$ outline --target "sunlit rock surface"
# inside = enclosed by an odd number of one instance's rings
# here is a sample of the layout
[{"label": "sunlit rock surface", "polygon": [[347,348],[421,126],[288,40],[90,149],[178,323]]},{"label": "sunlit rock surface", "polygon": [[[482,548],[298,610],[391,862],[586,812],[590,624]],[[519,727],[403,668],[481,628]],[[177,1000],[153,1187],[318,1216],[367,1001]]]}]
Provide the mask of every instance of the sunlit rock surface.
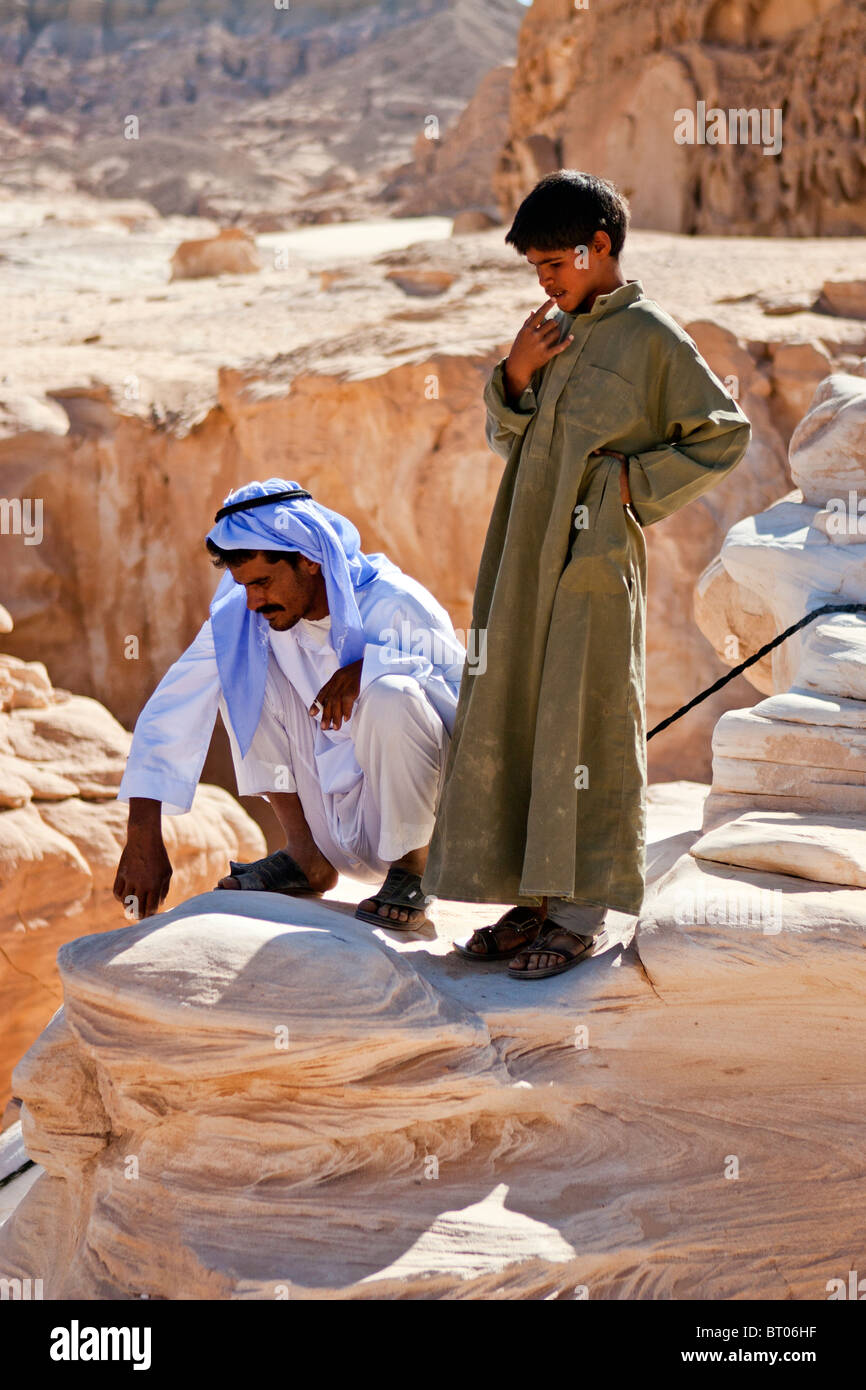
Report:
[{"label": "sunlit rock surface", "polygon": [[611,949],[571,973],[527,987],[509,980],[502,965],[467,965],[448,946],[493,911],[439,904],[439,938],[402,937],[362,927],[335,899],[317,904],[259,894],[209,894],[127,931],[83,938],[60,953],[66,1005],[17,1070],[27,1151],[44,1169],[0,1230],[0,1276],[43,1278],[46,1298],[634,1298],[823,1298],[827,1281],[849,1270],[851,1233],[861,1222],[859,1117],[865,1095],[855,1038],[864,1023],[863,909],[858,893],[805,882],[778,898],[782,875],[745,876],[689,856],[706,788],[678,783],[650,791],[652,885],[640,922],[611,914]]}]

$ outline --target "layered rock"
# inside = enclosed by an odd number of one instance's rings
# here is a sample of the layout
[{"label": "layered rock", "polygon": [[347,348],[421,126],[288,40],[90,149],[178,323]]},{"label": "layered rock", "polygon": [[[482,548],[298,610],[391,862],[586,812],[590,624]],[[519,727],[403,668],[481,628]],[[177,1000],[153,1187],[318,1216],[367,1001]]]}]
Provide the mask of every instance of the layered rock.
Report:
[{"label": "layered rock", "polygon": [[[111,896],[115,872],[125,838],[127,808],[114,799],[129,749],[130,736],[97,701],[53,688],[42,665],[3,655],[0,659],[0,1010],[4,1023],[0,1056],[0,1111],[8,1098],[10,1070],[61,1002],[54,960],[59,945],[80,933],[84,922],[97,931],[115,928],[125,920],[124,907]],[[165,819],[165,838],[174,873],[169,901],[176,902],[213,885],[229,859],[254,859],[263,851],[263,837],[238,803],[219,787],[202,785],[189,815]]]},{"label": "layered rock", "polygon": [[705,789],[680,785],[649,789],[651,888],[632,943],[633,920],[611,915],[611,949],[566,975],[525,990],[496,966],[456,964],[448,946],[484,918],[451,903],[434,942],[369,932],[340,906],[261,895],[208,894],[125,932],[83,937],[60,952],[65,1006],[17,1069],[26,1150],[44,1169],[0,1231],[0,1278],[43,1278],[45,1298],[359,1299],[399,1298],[630,1299],[825,1298],[829,1279],[846,1276],[861,1214],[859,1120],[863,1086],[856,1038],[863,1026],[864,914],[860,893],[839,889],[829,917],[827,886],[800,881],[798,893],[779,893],[780,877],[746,875],[689,856]]},{"label": "layered rock", "polygon": [[[725,713],[713,735],[713,786],[705,808],[704,835],[692,852],[709,859],[860,887],[866,886],[866,583],[866,381],[834,374],[821,383],[790,444],[791,474],[799,490],[759,515],[746,518],[728,532],[718,562],[705,578],[701,603],[704,613],[736,614],[737,635],[747,646],[735,659],[743,660],[758,630],[765,641],[768,621],[775,634],[827,603],[860,603],[864,611],[825,615],[803,626],[764,658],[762,680],[773,692],[753,708]],[[719,644],[727,616],[704,623],[704,631]]]},{"label": "layered rock", "polygon": [[[510,114],[510,132],[495,179],[504,215],[509,215],[538,178],[556,167],[578,167],[612,178],[630,198],[636,225],[670,231],[759,235],[855,235],[866,228],[866,168],[862,160],[864,70],[851,56],[866,47],[866,16],[857,0],[829,0],[783,5],[774,0],[684,0],[649,6],[634,0],[613,0],[603,6],[566,4],[561,0],[535,0],[522,27]],[[684,111],[692,112],[696,128],[689,144],[675,139]],[[760,134],[752,128],[746,144],[740,125],[747,111],[756,111]],[[723,114],[721,142],[718,124],[706,130],[716,110]]]}]

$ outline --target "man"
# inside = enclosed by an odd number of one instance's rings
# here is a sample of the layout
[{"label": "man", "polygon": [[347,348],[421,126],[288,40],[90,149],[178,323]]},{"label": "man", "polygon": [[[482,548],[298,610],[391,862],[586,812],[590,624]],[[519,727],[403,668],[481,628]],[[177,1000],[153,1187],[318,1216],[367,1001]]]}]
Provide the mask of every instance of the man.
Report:
[{"label": "man", "polygon": [[160,816],[190,810],[219,707],[229,734],[240,795],[265,795],[285,832],[286,848],[247,865],[232,863],[219,888],[320,895],[334,886],[341,871],[382,887],[355,912],[360,919],[405,929],[425,924],[421,883],[465,653],[442,606],[420,585],[380,554],[364,555],[357,530],[345,517],[317,503],[296,483],[273,479],[248,484],[228,498],[205,542],[216,566],[227,569],[212,600],[209,618],[192,644],[169,670],[139,716],[118,797],[130,805],[128,834],[114,886],[115,897],[134,900],[141,918],[160,910],[172,872],[162,837]]},{"label": "man", "polygon": [[726,477],[742,458],[751,434],[748,420],[680,326],[619,265],[628,223],[628,203],[609,182],[587,173],[565,169],[542,180],[523,201],[506,238],[535,271],[548,300],[526,320],[485,388],[488,443],[507,460],[479,568],[472,627],[486,637],[486,672],[463,684],[424,888],[449,899],[516,903],[496,924],[478,930],[458,951],[465,960],[511,960],[508,973],[520,980],[543,979],[572,968],[600,948],[607,909],[638,915],[644,892],[646,759],[645,690],[646,527],[677,511]]}]

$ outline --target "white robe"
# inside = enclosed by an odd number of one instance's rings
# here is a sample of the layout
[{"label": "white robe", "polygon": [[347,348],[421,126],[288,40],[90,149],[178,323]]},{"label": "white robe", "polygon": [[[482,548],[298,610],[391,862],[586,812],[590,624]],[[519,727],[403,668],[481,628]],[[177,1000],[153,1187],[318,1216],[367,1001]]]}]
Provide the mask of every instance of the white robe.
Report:
[{"label": "white robe", "polygon": [[380,874],[383,866],[429,840],[465,654],[446,612],[419,583],[404,575],[374,580],[355,591],[368,645],[364,648],[359,702],[342,729],[324,731],[308,711],[318,693],[340,664],[327,636],[330,620],[302,621],[286,632],[270,631],[271,650],[262,717],[246,757],[242,759],[222,695],[210,621],[206,621],[195,640],[168,671],[138,717],[118,800],[140,797],[161,801],[165,813],[180,814],[190,810],[219,708],[229,733],[240,795],[297,791],[318,847],[338,869],[366,878]]}]

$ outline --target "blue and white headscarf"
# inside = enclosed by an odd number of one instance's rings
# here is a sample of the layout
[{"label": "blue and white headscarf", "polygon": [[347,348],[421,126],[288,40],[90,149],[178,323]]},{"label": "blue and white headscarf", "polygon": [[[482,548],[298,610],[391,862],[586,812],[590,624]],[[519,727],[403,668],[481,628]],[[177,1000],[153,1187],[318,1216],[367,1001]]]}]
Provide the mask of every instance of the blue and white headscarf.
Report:
[{"label": "blue and white headscarf", "polygon": [[[396,571],[386,556],[361,552],[359,531],[348,519],[305,496],[237,511],[217,521],[207,537],[223,550],[296,551],[321,565],[331,619],[330,640],[342,667],[362,658],[366,640],[355,591],[383,573]],[[226,571],[211,602],[210,615],[221,686],[242,755],[246,755],[261,717],[269,655],[269,625],[265,617],[247,610],[245,589]],[[250,483],[229,494],[224,506],[290,491],[303,491],[298,483],[274,478]]]}]

